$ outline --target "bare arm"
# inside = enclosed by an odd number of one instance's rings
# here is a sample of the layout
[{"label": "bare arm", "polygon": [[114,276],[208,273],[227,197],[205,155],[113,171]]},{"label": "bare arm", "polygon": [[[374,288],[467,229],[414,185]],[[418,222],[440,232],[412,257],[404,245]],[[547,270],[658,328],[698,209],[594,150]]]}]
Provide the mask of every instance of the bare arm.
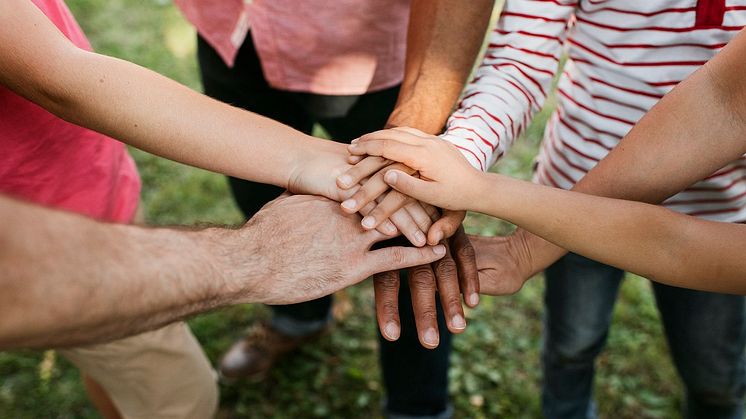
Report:
[{"label": "bare arm", "polygon": [[[399,191],[422,201],[453,210],[470,209],[507,220],[566,249],[670,285],[713,291],[746,294],[746,260],[743,256],[746,248],[746,225],[711,222],[684,215],[650,204],[589,195],[547,187],[475,170],[462,157],[454,146],[436,137],[418,136],[403,130],[388,130],[367,135],[349,148],[353,153],[380,156],[404,163],[421,173],[424,179],[415,178],[400,171],[392,171],[386,174],[386,181]],[[741,138],[739,148],[733,147],[738,156],[746,151],[746,139]]]},{"label": "bare arm", "polygon": [[669,285],[702,290],[746,295],[746,256],[746,225],[706,221],[677,213],[655,205],[600,197],[555,189],[490,174],[482,185],[487,186],[486,202],[480,211],[505,219],[565,249]]},{"label": "bare arm", "polygon": [[[594,169],[589,172],[572,190],[595,195],[653,203],[659,203],[709,175],[743,155],[746,136],[746,72],[746,32],[742,31],[714,58],[663,98]],[[565,250],[519,228],[514,235],[518,248],[529,249],[526,260],[530,266],[525,269],[529,276],[542,270],[565,254]]]},{"label": "bare arm", "polygon": [[[328,185],[318,185],[294,181],[304,165],[311,163],[325,151],[332,155],[339,154],[340,146],[312,138],[272,120],[220,103],[153,72],[128,62],[79,49],[73,44],[28,0],[7,0],[0,3],[0,83],[62,118],[102,133],[147,151],[173,160],[238,177],[285,187],[296,185],[317,189],[299,191],[330,195],[327,190],[335,189],[332,177]],[[344,166],[343,158],[339,157],[333,163]]]},{"label": "bare arm", "polygon": [[[229,304],[256,302],[275,304],[290,304],[317,298],[358,282],[379,271],[433,262],[445,253],[445,248],[392,248],[370,251],[371,245],[387,237],[375,231],[363,232],[359,227],[359,217],[341,215],[335,203],[322,198],[303,196],[280,198],[266,207],[241,229],[210,228],[198,231],[105,224],[74,215],[22,203],[0,196],[0,348],[66,346],[100,342],[152,329],[186,316]],[[310,241],[294,237],[314,237]]]},{"label": "bare arm", "polygon": [[457,0],[412,0],[411,6],[405,74],[397,104],[388,121],[389,126],[410,126],[431,134],[437,134],[441,132],[463,88],[485,35],[494,4],[494,0],[474,0],[467,3]]}]

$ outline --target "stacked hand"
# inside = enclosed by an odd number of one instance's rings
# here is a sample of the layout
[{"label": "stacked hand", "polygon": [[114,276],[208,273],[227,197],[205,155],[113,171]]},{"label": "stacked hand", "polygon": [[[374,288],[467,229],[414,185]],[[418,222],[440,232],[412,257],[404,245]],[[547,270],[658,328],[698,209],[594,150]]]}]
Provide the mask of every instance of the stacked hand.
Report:
[{"label": "stacked hand", "polygon": [[[454,333],[462,332],[466,325],[461,299],[461,293],[471,307],[478,303],[479,286],[474,251],[460,226],[464,216],[463,212],[444,212],[443,217],[435,207],[422,203],[391,189],[383,180],[385,173],[391,169],[410,170],[406,167],[382,158],[365,158],[355,166],[350,165],[350,156],[345,145],[328,141],[309,139],[309,152],[304,160],[297,163],[288,180],[289,192],[320,195],[336,201],[345,202],[344,213],[358,212],[366,218],[364,225],[370,226],[369,219],[377,220],[372,227],[365,227],[365,231],[374,228],[390,237],[395,237],[400,232],[416,246],[425,246],[429,232],[433,242],[447,244],[448,254],[439,262],[416,267],[410,270],[408,283],[411,291],[419,339],[424,346],[431,348],[438,346],[439,340],[436,312],[436,291],[439,292],[449,330]],[[382,335],[389,340],[397,340],[400,334],[400,323],[398,309],[399,270],[392,270],[374,276],[378,320]],[[356,180],[338,189],[334,179],[351,170]],[[361,205],[350,205],[350,199],[357,201]],[[455,234],[450,242],[445,239]],[[397,264],[392,261],[391,268]]]},{"label": "stacked hand", "polygon": [[[516,293],[536,271],[532,266],[530,246],[523,234],[516,234],[506,237],[467,237],[460,226],[465,208],[479,209],[474,205],[481,201],[479,194],[487,180],[486,175],[472,167],[455,146],[439,138],[411,128],[394,128],[368,134],[354,141],[348,148],[350,155],[348,162],[356,164],[338,177],[337,185],[351,195],[342,205],[343,209],[351,211],[370,204],[378,192],[390,187],[401,196],[397,201],[416,200],[444,208],[444,217],[433,224],[427,234],[428,244],[435,244],[452,234],[448,229],[455,224],[458,229],[449,246],[449,255],[454,248],[464,257],[455,259],[476,259],[476,270],[470,262],[459,265],[460,288],[470,306],[476,305],[478,299],[470,301],[472,293],[481,292],[492,295],[502,295]],[[363,228],[376,228],[397,205],[379,206],[363,220]],[[449,309],[453,304],[452,292],[453,284],[446,281],[436,281],[442,297],[449,296],[443,303],[446,313],[461,313],[455,308]],[[387,297],[379,298],[378,294],[385,294],[389,285],[378,285],[377,294],[379,323],[384,326],[391,316],[379,307],[392,299]],[[389,164],[372,176],[386,185],[377,185],[373,188],[353,188],[385,163]],[[447,257],[433,265],[451,265],[449,269],[455,269]],[[478,271],[478,287],[469,283]],[[415,312],[419,312],[417,301],[413,301]]]},{"label": "stacked hand", "polygon": [[[479,299],[479,282],[474,251],[461,225],[466,212],[444,210],[442,215],[433,207],[394,190],[384,180],[385,175],[392,170],[415,175],[415,170],[382,157],[368,156],[364,158],[353,155],[349,157],[345,148],[346,161],[356,166],[348,166],[337,179],[338,191],[335,196],[342,201],[342,210],[348,213],[360,212],[364,216],[362,224],[365,229],[381,229],[390,219],[415,246],[443,243],[448,250],[446,257],[435,263],[410,269],[408,280],[419,338],[423,346],[431,348],[438,346],[439,340],[436,311],[436,291],[443,308],[448,329],[453,333],[462,333],[466,326],[461,294],[469,307],[477,306]],[[400,280],[398,271],[388,271],[374,276],[378,322],[382,335],[389,340],[397,340],[400,334],[400,323],[398,307],[398,295]],[[418,230],[413,229],[412,222],[417,225]],[[413,230],[415,234],[405,234]]]}]

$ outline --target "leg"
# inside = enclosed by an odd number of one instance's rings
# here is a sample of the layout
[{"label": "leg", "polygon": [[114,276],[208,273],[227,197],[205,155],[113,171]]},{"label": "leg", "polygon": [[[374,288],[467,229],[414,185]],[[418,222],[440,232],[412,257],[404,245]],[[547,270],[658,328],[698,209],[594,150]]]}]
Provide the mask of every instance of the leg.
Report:
[{"label": "leg", "polygon": [[438,313],[438,326],[441,332],[440,346],[432,350],[424,348],[419,341],[416,330],[409,288],[406,281],[406,275],[403,270],[399,301],[401,324],[401,335],[398,341],[390,342],[379,336],[383,379],[387,394],[384,410],[388,419],[421,418],[450,418],[453,412],[448,400],[448,372],[452,342],[452,335],[448,332],[440,302],[437,303]]},{"label": "leg", "polygon": [[744,396],[746,389],[746,367],[744,357],[744,346],[746,342],[746,326],[744,297],[688,290],[655,283],[654,290],[674,362],[687,390],[686,418],[744,418]]},{"label": "leg", "polygon": [[[314,122],[294,98],[299,94],[277,90],[269,86],[264,77],[250,34],[238,54],[234,67],[228,68],[213,48],[202,39],[198,38],[198,56],[205,93],[214,98],[263,115],[289,125],[303,132],[310,133]],[[267,372],[278,358],[298,346],[306,339],[317,334],[328,325],[331,311],[332,297],[325,297],[314,301],[288,306],[272,306],[273,318],[269,325],[258,325],[246,340],[240,341],[229,350],[221,363],[221,373],[228,377],[260,376]],[[229,184],[235,200],[245,216],[249,218],[268,202],[276,198],[283,192],[282,188],[229,177]],[[254,332],[271,337],[262,341],[270,346],[257,348]]]},{"label": "leg", "polygon": [[568,254],[546,270],[545,317],[543,363],[544,381],[542,399],[544,415],[548,418],[591,418],[595,416],[595,408],[591,400],[595,360],[605,344],[611,319],[613,307],[623,275],[622,271],[573,254]]},{"label": "leg", "polygon": [[218,392],[215,374],[197,341],[184,323],[176,323],[160,329],[109,343],[79,348],[61,350],[60,353],[101,386],[123,418],[131,419],[188,418],[209,418],[215,415],[218,402]]},{"label": "leg", "polygon": [[94,380],[85,374],[81,374],[81,379],[82,379],[89,398],[92,403],[101,416],[105,419],[123,419],[113,402],[103,388]]}]

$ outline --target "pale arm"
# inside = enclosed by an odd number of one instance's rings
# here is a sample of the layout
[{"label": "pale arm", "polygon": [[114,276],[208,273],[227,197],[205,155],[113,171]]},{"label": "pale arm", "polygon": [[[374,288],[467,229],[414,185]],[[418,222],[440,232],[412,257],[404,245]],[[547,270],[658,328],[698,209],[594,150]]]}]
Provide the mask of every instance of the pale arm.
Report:
[{"label": "pale arm", "polygon": [[[0,83],[64,119],[97,131],[147,151],[173,160],[238,177],[285,187],[291,186],[303,161],[313,160],[314,151],[340,149],[321,140],[314,139],[272,120],[220,103],[135,64],[79,49],[73,44],[28,0],[5,0],[0,3]],[[334,187],[332,177],[329,190]],[[302,192],[325,192],[314,190]]]},{"label": "pale arm", "polygon": [[565,191],[489,174],[479,183],[486,189],[484,204],[479,206],[478,210],[507,220],[570,251],[669,285],[702,290],[746,295],[746,225],[706,221],[677,213],[655,205],[600,197]]}]

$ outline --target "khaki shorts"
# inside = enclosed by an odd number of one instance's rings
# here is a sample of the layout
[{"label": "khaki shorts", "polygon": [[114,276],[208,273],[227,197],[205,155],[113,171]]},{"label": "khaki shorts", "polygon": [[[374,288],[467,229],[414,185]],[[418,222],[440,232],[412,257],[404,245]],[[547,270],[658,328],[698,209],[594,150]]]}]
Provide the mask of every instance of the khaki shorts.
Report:
[{"label": "khaki shorts", "polygon": [[125,419],[206,419],[214,416],[218,402],[218,391],[215,373],[196,339],[184,322],[178,322],[159,329],[108,343],[70,349],[60,350],[59,353],[102,386]]}]

